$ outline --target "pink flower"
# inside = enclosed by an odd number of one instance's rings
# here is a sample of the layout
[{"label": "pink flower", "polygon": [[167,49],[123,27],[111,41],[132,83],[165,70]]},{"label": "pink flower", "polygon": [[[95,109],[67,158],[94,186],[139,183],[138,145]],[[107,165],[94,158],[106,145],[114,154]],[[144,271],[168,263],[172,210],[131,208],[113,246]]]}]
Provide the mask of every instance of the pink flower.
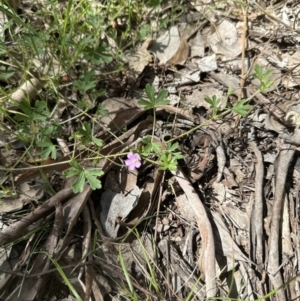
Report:
[{"label": "pink flower", "polygon": [[127,156],[127,159],[125,161],[126,166],[128,166],[129,170],[133,171],[135,168],[139,168],[141,165],[141,161],[140,163],[141,157],[140,158],[139,154],[134,153],[130,152]]}]

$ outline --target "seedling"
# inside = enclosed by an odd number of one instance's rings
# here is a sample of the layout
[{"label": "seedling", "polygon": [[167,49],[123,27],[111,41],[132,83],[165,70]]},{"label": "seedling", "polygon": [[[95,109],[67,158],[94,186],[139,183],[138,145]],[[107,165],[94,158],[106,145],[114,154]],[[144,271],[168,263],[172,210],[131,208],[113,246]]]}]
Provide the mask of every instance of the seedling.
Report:
[{"label": "seedling", "polygon": [[70,164],[72,168],[64,172],[64,175],[68,178],[76,176],[77,178],[73,184],[72,183],[72,188],[75,194],[83,191],[84,187],[85,181],[87,181],[93,190],[102,188],[101,182],[97,177],[103,176],[104,172],[100,169],[85,169],[80,166],[77,161],[73,160],[71,160],[69,164]]}]

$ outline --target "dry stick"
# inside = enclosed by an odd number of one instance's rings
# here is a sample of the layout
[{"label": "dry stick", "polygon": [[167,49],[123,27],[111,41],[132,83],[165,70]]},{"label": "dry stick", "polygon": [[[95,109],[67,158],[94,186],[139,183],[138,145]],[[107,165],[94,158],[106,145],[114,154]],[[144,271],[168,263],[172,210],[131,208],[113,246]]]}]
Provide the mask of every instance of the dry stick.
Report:
[{"label": "dry stick", "polygon": [[201,236],[204,250],[202,252],[198,260],[198,264],[201,271],[205,270],[206,293],[208,298],[216,296],[217,290],[216,281],[215,258],[215,245],[213,237],[214,237],[212,227],[208,216],[206,211],[205,206],[201,200],[191,184],[182,171],[178,168],[177,172],[172,172],[172,173],[186,195],[190,205],[195,214],[195,219],[196,219]]},{"label": "dry stick", "polygon": [[[281,226],[283,206],[284,199],[285,193],[285,184],[290,163],[292,161],[295,151],[291,149],[289,144],[284,146],[285,150],[281,151],[279,155],[277,173],[276,171],[275,195],[272,212],[272,216],[270,228],[269,258],[268,266],[267,270],[269,274],[270,279],[274,289],[278,289],[277,294],[278,300],[285,301],[287,300],[285,292],[283,285],[284,285],[282,275],[280,271],[280,254],[279,250],[281,234]],[[296,141],[300,141],[300,130],[296,129],[293,137]]]},{"label": "dry stick", "polygon": [[[109,276],[111,278],[116,277],[114,278],[119,278],[123,281],[127,283],[127,280],[123,273],[123,272],[119,266],[116,266],[108,261],[106,261],[103,259],[99,257],[94,256],[94,266],[100,265],[104,274]],[[130,275],[129,275],[132,285],[137,289],[154,300],[158,300],[165,301],[165,299],[159,299],[155,294],[150,291],[146,289],[141,285]],[[103,263],[105,263],[105,266],[103,266]]]},{"label": "dry stick", "polygon": [[226,164],[226,156],[223,145],[222,144],[222,140],[218,146],[217,146],[215,150],[216,152],[218,166],[218,170],[217,174],[216,183],[218,183],[221,181]]},{"label": "dry stick", "polygon": [[[158,225],[158,221],[160,208],[162,199],[162,192],[163,186],[162,186],[164,182],[165,177],[165,173],[164,171],[162,178],[161,184],[159,189],[159,193],[157,207],[156,216],[156,220],[155,224]],[[157,242],[157,226],[155,229],[154,237],[154,241]]]},{"label": "dry stick", "polygon": [[279,120],[283,123],[287,125],[288,125],[284,119],[285,113],[271,101],[261,93],[257,93],[257,89],[253,86],[249,86],[247,89],[249,90],[250,94],[252,94],[256,93],[255,97],[259,100],[259,103],[263,105],[264,109],[265,112],[269,113]]},{"label": "dry stick", "polygon": [[61,202],[74,195],[72,188],[67,188],[60,191],[52,197],[47,201],[17,222],[14,223],[5,229],[1,231],[0,236],[0,246],[2,246],[9,243],[26,234],[30,230],[26,228],[41,218],[47,213],[52,210],[58,202]]},{"label": "dry stick", "polygon": [[248,31],[248,21],[247,16],[248,8],[248,4],[247,4],[245,9],[243,9],[243,33],[242,42],[243,40],[242,49],[242,55],[241,62],[242,60],[241,68],[241,72],[240,89],[238,97],[238,100],[241,100],[245,83],[246,78],[247,76],[245,73],[245,55],[246,49],[248,46],[247,40],[246,36]]},{"label": "dry stick", "polygon": [[[83,221],[84,219],[83,233],[84,239],[83,237],[82,250],[82,262],[86,262],[91,243],[91,237],[92,225],[90,213],[89,208],[86,204],[82,211]],[[77,278],[83,289],[85,293],[86,300],[90,300],[89,299],[91,292],[91,283],[89,283],[88,288],[81,280],[81,278],[84,272],[84,267],[82,266],[78,274]]]},{"label": "dry stick", "polygon": [[[13,275],[18,277],[27,278],[41,277],[42,276],[57,272],[57,268],[53,268],[46,271],[43,271],[38,273],[30,274],[18,272],[3,270],[5,269],[0,269],[0,272],[3,273]],[[86,263],[74,264],[63,266],[61,266],[62,271],[63,270],[71,268],[75,268],[76,269],[82,266],[90,265],[94,265],[96,263],[92,262],[84,262]]]},{"label": "dry stick", "polygon": [[252,259],[257,265],[260,273],[262,273],[264,260],[263,255],[263,200],[264,202],[263,195],[263,188],[264,170],[263,157],[255,142],[251,141],[249,145],[252,149],[256,157],[257,161],[255,165],[255,200],[254,207],[251,213],[250,225],[251,233],[251,239],[253,243],[249,244],[253,246],[252,253]]},{"label": "dry stick", "polygon": [[[273,15],[267,11],[267,9],[262,8],[259,4],[254,1],[253,2],[254,6],[256,6],[267,19],[273,21],[275,23],[284,25],[287,29],[293,32],[297,32],[296,30],[289,25],[287,24],[283,21]],[[280,5],[275,7],[278,8],[282,6],[281,4],[283,3],[280,3]]]}]

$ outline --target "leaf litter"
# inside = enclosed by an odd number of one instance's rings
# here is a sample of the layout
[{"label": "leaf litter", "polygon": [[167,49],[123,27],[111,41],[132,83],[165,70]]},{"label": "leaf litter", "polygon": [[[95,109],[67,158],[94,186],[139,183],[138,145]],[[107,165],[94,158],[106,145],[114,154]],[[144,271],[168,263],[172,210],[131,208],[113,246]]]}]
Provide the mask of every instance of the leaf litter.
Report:
[{"label": "leaf litter", "polygon": [[[102,300],[123,293],[117,282],[127,283],[119,264],[124,259],[127,272],[140,299],[158,300],[158,293],[163,300],[172,300],[175,296],[184,299],[191,293],[196,301],[212,297],[256,300],[273,291],[270,300],[297,300],[300,288],[296,277],[299,273],[299,166],[298,162],[299,134],[299,62],[297,45],[300,39],[297,15],[300,7],[290,1],[273,5],[253,3],[242,6],[227,2],[215,3],[209,0],[190,2],[188,8],[167,30],[159,30],[153,36],[126,52],[123,62],[128,71],[121,75],[101,77],[97,83],[100,87],[105,82],[106,96],[99,96],[96,101],[104,107],[101,117],[94,115],[96,104],[91,104],[88,114],[75,118],[76,110],[69,100],[54,115],[58,123],[64,124],[64,119],[70,119],[69,126],[74,134],[77,126],[90,121],[96,143],[106,143],[100,151],[92,144],[89,149],[74,149],[67,133],[56,145],[66,148],[60,150],[58,158],[53,157],[30,166],[26,144],[19,133],[8,134],[1,128],[1,222],[1,264],[0,293],[4,300],[45,300],[46,280],[55,279],[56,285],[61,281],[51,259],[60,265],[82,299]],[[177,172],[160,171],[151,161],[143,160],[141,166],[133,171],[126,169],[126,156],[117,156],[141,147],[142,138],[152,132],[154,141],[164,142],[175,139],[184,158],[178,160]],[[17,72],[16,79],[6,79],[7,84],[17,83],[18,87],[10,92],[10,97],[5,106],[10,115],[0,118],[6,130],[11,128],[8,117],[18,113],[18,104],[26,100],[40,105],[38,96],[49,88],[45,79],[35,71],[24,81]],[[80,162],[82,171],[101,169],[103,173],[94,174],[94,180],[105,183],[95,191],[87,184],[75,195],[71,188],[73,178],[67,180],[62,172],[70,168],[69,161],[74,157]],[[269,79],[274,83],[260,92],[260,81],[252,76],[257,64],[266,72],[271,71]],[[60,95],[69,95],[77,104],[82,98],[71,86],[63,84],[57,86]],[[60,67],[52,67],[47,58],[35,57],[35,68],[42,71],[46,63],[53,74],[58,74]],[[146,100],[150,92],[157,103],[164,98],[176,97],[175,106],[164,103],[157,106],[155,119],[152,110],[157,104]],[[160,289],[156,291],[143,284],[151,278],[151,267],[155,267]],[[211,118],[216,103],[216,111],[238,104],[230,113],[217,119]],[[61,284],[64,293],[58,297],[53,289],[48,297],[62,300],[68,298],[69,290]],[[171,12],[167,7],[156,12],[161,18],[170,17]],[[119,46],[113,39],[103,36],[113,51]],[[113,70],[117,65],[105,58],[106,70]],[[13,143],[19,140],[21,147],[13,151]],[[248,115],[244,108],[249,104],[254,107]],[[42,119],[44,113],[36,106],[36,113]],[[39,252],[29,260],[30,254],[36,250],[37,242]],[[191,128],[205,124],[185,135]],[[86,160],[89,156],[97,158],[92,162]],[[41,228],[45,233],[42,239],[39,235]],[[7,15],[3,14],[3,23],[7,22]],[[148,17],[155,23],[155,14]],[[123,25],[116,20],[115,28]],[[99,67],[97,75],[105,71]],[[237,119],[235,112],[244,116]],[[162,142],[160,151],[164,151]]]}]

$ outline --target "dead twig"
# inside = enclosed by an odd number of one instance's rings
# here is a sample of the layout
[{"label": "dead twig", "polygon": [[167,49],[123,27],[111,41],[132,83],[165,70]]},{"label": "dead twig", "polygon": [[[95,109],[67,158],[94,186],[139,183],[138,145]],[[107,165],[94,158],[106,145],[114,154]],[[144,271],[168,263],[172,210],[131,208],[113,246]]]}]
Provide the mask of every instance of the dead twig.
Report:
[{"label": "dead twig", "polygon": [[264,170],[263,157],[255,142],[251,141],[249,145],[252,149],[256,157],[255,172],[255,200],[254,207],[251,213],[250,225],[251,241],[250,246],[252,246],[252,260],[255,261],[260,272],[264,271],[263,270],[264,257],[263,246],[263,207],[264,201],[263,194],[263,190]]},{"label": "dead twig", "polygon": [[215,250],[214,237],[211,224],[209,219],[204,205],[200,199],[198,195],[191,184],[187,179],[183,172],[178,170],[176,173],[174,171],[173,173],[176,179],[180,185],[186,195],[190,205],[195,214],[195,218],[197,222],[201,235],[202,241],[202,251],[200,255],[198,263],[200,270],[204,273],[205,277],[206,287],[206,291],[207,297],[214,297],[217,291],[216,280],[215,257]]},{"label": "dead twig", "polygon": [[[284,145],[285,150],[281,151],[279,155],[277,166],[276,178],[275,195],[273,204],[271,224],[270,225],[269,260],[267,270],[269,274],[270,279],[274,289],[278,289],[277,293],[278,299],[282,301],[286,301],[287,299],[285,291],[283,287],[284,283],[280,269],[281,254],[280,250],[281,240],[281,227],[283,207],[284,200],[285,194],[285,185],[289,166],[294,156],[295,152],[293,149],[289,149],[290,145]],[[293,138],[296,140],[300,141],[300,130],[296,128]]]},{"label": "dead twig", "polygon": [[218,170],[216,182],[219,183],[221,181],[225,167],[226,163],[226,157],[225,152],[221,141],[221,144],[217,146],[215,151],[216,151],[217,160],[218,166]]},{"label": "dead twig", "polygon": [[17,222],[12,224],[0,233],[0,245],[4,245],[9,243],[24,235],[29,232],[28,227],[33,223],[37,221],[54,208],[58,202],[62,202],[74,195],[72,188],[67,188],[60,191],[52,197],[47,201]]},{"label": "dead twig", "polygon": [[249,7],[248,3],[244,9],[244,7],[242,8],[243,12],[243,24],[242,43],[242,48],[241,67],[241,74],[240,85],[240,89],[238,97],[238,100],[241,100],[246,79],[245,70],[245,56],[246,50],[248,46],[247,40],[248,24],[248,20],[247,16],[248,12],[248,5]]}]

